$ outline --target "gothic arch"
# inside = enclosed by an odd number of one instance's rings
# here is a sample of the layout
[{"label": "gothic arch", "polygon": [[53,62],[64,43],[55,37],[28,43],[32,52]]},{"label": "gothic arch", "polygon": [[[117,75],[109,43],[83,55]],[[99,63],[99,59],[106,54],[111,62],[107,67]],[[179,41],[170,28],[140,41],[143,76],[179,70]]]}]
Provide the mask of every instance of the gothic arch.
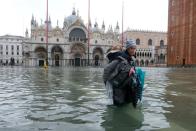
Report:
[{"label": "gothic arch", "polygon": [[85,41],[87,40],[85,31],[80,28],[75,28],[71,30],[69,34],[69,40],[70,42],[75,41],[87,42]]},{"label": "gothic arch", "polygon": [[164,40],[161,40],[160,43],[160,47],[164,47]]},{"label": "gothic arch", "polygon": [[82,66],[86,65],[87,61],[86,60],[85,54],[86,56],[86,46],[84,44],[78,43],[74,43],[76,44],[72,44],[70,48],[70,62],[69,60],[70,65],[75,66]]},{"label": "gothic arch", "polygon": [[[86,53],[86,48],[84,44],[76,43],[77,44],[73,44],[70,48],[70,52],[72,56],[72,58],[75,58],[75,56],[78,56],[80,55],[83,59]],[[76,54],[77,54],[78,55],[76,55]]]},{"label": "gothic arch", "polygon": [[140,39],[138,37],[136,40],[136,45],[140,45]]},{"label": "gothic arch", "polygon": [[[85,39],[87,41],[88,36],[88,32],[86,28],[82,26],[71,26],[68,30],[66,34],[67,34],[67,38],[68,37],[70,42],[74,41],[74,37],[76,42],[78,40],[78,42],[85,42]],[[80,37],[81,39],[83,41],[80,41]],[[77,39],[79,38],[79,40]]]},{"label": "gothic arch", "polygon": [[93,58],[94,64],[95,66],[99,66],[100,64],[100,60],[101,62],[104,58],[104,53],[102,48],[100,47],[95,47],[93,50]]},{"label": "gothic arch", "polygon": [[35,59],[35,60],[37,64],[35,65],[44,66],[44,61],[46,60],[47,56],[47,51],[44,47],[40,46],[39,46],[37,47],[36,47],[34,51],[35,57],[36,58],[38,59]]},{"label": "gothic arch", "polygon": [[144,61],[143,58],[140,62],[140,66],[144,66]]},{"label": "gothic arch", "polygon": [[148,46],[152,46],[153,44],[153,43],[152,39],[149,39],[148,42]]},{"label": "gothic arch", "polygon": [[47,54],[47,50],[43,47],[41,46],[37,46],[39,47],[36,47],[34,51],[37,58],[40,58],[45,59]]},{"label": "gothic arch", "polygon": [[140,60],[136,59],[136,66],[139,66],[139,61]]},{"label": "gothic arch", "polygon": [[58,66],[62,65],[63,54],[63,50],[60,46],[56,45],[57,46],[53,46],[51,50],[52,66],[53,65],[54,66]]},{"label": "gothic arch", "polygon": [[103,56],[104,54],[103,49],[101,47],[95,47],[93,50],[93,60],[95,57],[95,55],[99,55],[102,60],[104,56]]},{"label": "gothic arch", "polygon": [[149,60],[146,60],[145,62],[145,66],[148,66],[149,64]]}]

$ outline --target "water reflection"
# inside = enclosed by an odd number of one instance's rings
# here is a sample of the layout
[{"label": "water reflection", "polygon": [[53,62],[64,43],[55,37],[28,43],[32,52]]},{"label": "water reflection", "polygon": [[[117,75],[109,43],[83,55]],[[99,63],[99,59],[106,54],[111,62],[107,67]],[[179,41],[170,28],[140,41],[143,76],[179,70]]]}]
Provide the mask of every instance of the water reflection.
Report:
[{"label": "water reflection", "polygon": [[166,114],[166,116],[169,120],[172,128],[174,129],[172,130],[184,130],[195,131],[196,129],[195,123],[196,119],[196,110],[195,112],[196,106],[196,69],[172,69],[167,75],[167,76],[170,80],[171,84],[167,87],[167,92],[166,99],[172,100],[172,103],[175,108],[170,108],[170,113],[168,114]]},{"label": "water reflection", "polygon": [[143,126],[139,129],[142,130],[153,130],[158,129],[169,128],[170,126],[170,125],[166,117],[165,118],[165,114],[169,113],[168,107],[173,107],[173,106],[169,100],[165,99],[165,95],[167,94],[167,87],[170,83],[170,81],[167,76],[166,76],[170,69],[163,68],[161,69],[153,69],[155,70],[149,69],[145,69],[147,73],[146,76],[146,82],[143,101],[143,107],[144,119]]}]

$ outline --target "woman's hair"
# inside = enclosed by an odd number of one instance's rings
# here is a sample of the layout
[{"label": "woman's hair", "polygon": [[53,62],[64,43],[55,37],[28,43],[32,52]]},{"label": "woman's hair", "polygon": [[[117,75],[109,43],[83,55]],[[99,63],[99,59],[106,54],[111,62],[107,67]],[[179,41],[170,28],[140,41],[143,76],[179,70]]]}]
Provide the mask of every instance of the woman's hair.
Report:
[{"label": "woman's hair", "polygon": [[117,50],[122,51],[123,49],[122,45],[120,44],[116,44],[112,45],[111,51],[112,50]]}]

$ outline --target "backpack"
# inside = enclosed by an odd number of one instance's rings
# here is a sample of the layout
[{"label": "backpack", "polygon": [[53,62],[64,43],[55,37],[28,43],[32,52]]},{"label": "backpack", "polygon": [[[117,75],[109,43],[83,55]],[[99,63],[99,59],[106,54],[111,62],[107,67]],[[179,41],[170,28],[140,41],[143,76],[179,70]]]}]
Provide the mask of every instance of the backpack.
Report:
[{"label": "backpack", "polygon": [[131,103],[132,101],[133,106],[136,107],[136,102],[137,100],[135,86],[136,88],[137,83],[135,74],[129,76],[129,72],[130,70],[133,66],[124,58],[119,56],[119,60],[118,64],[117,64],[115,69],[117,73],[116,72],[114,77],[113,75],[112,78],[108,80],[111,84],[113,89],[113,101],[114,105],[122,105],[127,103]]}]

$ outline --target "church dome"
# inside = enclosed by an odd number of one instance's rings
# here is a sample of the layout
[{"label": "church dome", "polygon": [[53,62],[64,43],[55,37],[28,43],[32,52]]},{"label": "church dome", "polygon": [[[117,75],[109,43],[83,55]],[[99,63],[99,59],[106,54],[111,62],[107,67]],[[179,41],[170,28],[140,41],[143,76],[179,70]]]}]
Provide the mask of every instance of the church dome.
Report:
[{"label": "church dome", "polygon": [[71,15],[67,17],[66,19],[69,23],[73,23],[79,18],[75,15]]},{"label": "church dome", "polygon": [[70,26],[71,25],[77,21],[78,19],[81,23],[81,19],[77,14],[76,16],[75,8],[73,8],[72,14],[64,19],[64,27]]}]

